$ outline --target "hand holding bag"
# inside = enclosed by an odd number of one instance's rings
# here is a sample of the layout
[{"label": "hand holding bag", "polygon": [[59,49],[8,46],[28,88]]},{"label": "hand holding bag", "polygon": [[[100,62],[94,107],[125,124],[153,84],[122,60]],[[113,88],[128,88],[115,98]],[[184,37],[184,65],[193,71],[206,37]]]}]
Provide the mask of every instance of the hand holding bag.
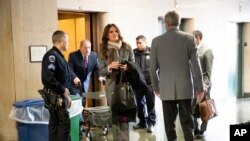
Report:
[{"label": "hand holding bag", "polygon": [[205,99],[204,99],[198,104],[199,106],[199,113],[202,121],[207,121],[217,116],[218,115],[216,107],[214,100],[215,99],[211,99],[211,98],[206,96]]}]

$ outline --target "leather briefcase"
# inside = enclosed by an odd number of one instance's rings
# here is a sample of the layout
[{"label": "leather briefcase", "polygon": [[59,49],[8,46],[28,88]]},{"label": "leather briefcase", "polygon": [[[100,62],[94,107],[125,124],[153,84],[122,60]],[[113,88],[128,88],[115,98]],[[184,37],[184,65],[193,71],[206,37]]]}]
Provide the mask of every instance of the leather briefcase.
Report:
[{"label": "leather briefcase", "polygon": [[206,98],[200,102],[199,105],[199,110],[200,116],[202,121],[207,121],[217,116],[218,115],[215,104],[214,99],[208,98]]}]

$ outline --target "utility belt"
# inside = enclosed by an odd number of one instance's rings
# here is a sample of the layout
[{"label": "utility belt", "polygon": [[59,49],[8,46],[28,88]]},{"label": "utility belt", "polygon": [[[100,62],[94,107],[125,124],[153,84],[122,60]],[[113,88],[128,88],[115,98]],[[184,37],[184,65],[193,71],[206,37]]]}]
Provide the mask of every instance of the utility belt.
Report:
[{"label": "utility belt", "polygon": [[45,88],[43,89],[39,89],[38,91],[42,97],[44,101],[45,105],[44,104],[45,108],[47,108],[49,110],[56,110],[57,108],[62,106],[63,100],[60,95],[56,93],[53,90]]}]

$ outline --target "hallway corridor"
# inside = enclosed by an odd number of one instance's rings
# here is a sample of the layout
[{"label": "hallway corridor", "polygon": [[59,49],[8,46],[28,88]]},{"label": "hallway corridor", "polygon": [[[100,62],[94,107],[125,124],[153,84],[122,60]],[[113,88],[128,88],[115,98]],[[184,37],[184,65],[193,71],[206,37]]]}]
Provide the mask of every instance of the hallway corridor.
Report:
[{"label": "hallway corridor", "polygon": [[[241,99],[229,98],[227,99],[221,99],[215,100],[218,112],[219,115],[213,119],[210,120],[208,125],[207,130],[203,139],[197,139],[194,141],[229,141],[229,125],[244,122],[250,120],[250,114],[249,110],[250,106],[250,98]],[[130,137],[130,141],[167,141],[164,128],[162,108],[161,106],[161,102],[159,98],[156,98],[156,106],[157,120],[156,125],[154,128],[154,132],[151,134],[146,132],[146,129],[137,130],[133,130],[132,126],[136,124],[134,123],[130,123],[129,127]],[[109,133],[107,136],[102,135],[102,134],[101,130],[92,130],[93,137],[93,141],[113,141],[111,131]],[[177,133],[178,139],[178,141],[184,141],[182,130],[180,126],[180,123],[178,118],[177,117],[176,126]],[[83,140],[81,141],[90,141],[84,137],[86,136],[83,136]]]}]

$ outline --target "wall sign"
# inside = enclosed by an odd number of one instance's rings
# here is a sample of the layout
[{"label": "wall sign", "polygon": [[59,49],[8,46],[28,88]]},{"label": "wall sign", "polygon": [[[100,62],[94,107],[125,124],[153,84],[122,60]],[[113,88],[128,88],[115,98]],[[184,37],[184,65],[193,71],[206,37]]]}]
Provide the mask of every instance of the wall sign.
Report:
[{"label": "wall sign", "polygon": [[45,45],[31,45],[30,47],[29,45],[30,55],[30,62],[41,62],[45,53],[47,52],[47,46]]}]

